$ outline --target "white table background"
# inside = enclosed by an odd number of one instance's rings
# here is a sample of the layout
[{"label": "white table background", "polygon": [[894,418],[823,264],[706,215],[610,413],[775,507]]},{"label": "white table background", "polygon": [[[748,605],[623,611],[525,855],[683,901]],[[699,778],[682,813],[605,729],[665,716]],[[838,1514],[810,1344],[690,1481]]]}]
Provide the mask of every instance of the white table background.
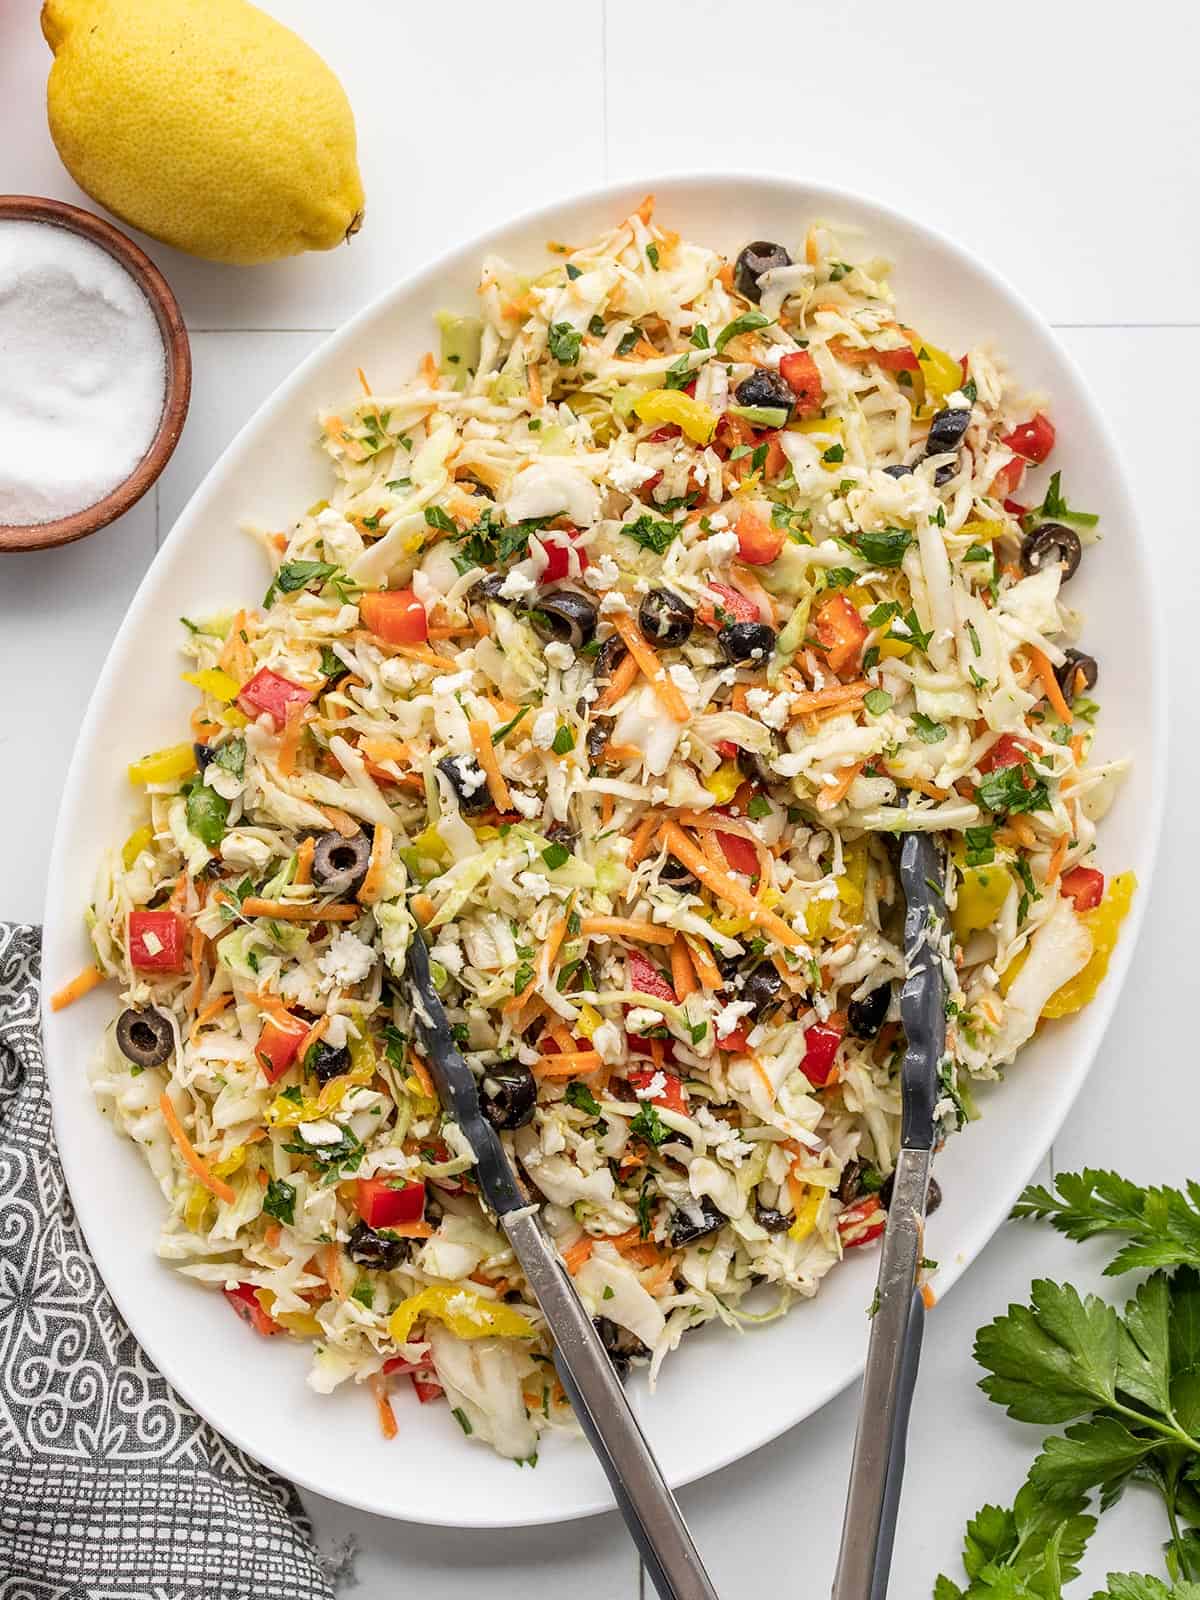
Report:
[{"label": "white table background", "polygon": [[[1200,254],[1200,13],[1182,0],[1144,0],[1134,9],[1092,0],[1008,0],[1002,7],[760,1],[752,7],[710,0],[470,0],[422,7],[381,0],[271,0],[267,9],[301,33],[338,71],[355,108],[368,209],[365,227],[349,248],[251,269],[211,266],[137,236],[174,285],[188,319],[195,365],[191,412],[182,442],[155,490],[114,526],[65,550],[0,558],[0,838],[0,916],[39,919],[54,815],[75,731],[114,631],[161,538],[217,455],[260,401],[327,332],[411,268],[514,212],[607,181],[706,168],[804,173],[862,189],[957,237],[1012,280],[1062,333],[1115,427],[1161,570],[1170,638],[1173,745],[1165,838],[1192,846],[1159,872],[1139,953],[1089,1087],[1050,1154],[1055,1168],[1112,1164],[1142,1182],[1197,1176],[1190,931],[1200,890],[1193,803],[1199,784],[1192,661],[1200,551],[1193,508],[1197,444],[1194,373],[1200,350],[1195,274]],[[1041,1435],[1007,1419],[975,1389],[972,1334],[1042,1273],[1083,1279],[1087,1253],[1047,1232],[1009,1225],[929,1321],[892,1587],[897,1600],[926,1596],[939,1569],[956,1576],[963,1523],[986,1500],[1010,1503]],[[826,1593],[834,1564],[857,1397],[849,1392],[757,1455],[682,1493],[685,1509],[725,1600]],[[445,1600],[559,1594],[569,1585],[573,1600],[634,1600],[651,1593],[616,1515],[543,1530],[453,1532],[376,1519],[308,1496],[323,1548],[355,1541],[356,1600],[424,1592]],[[91,207],[61,168],[46,129],[42,98],[50,56],[38,33],[36,0],[0,0],[0,190],[50,195]],[[1111,1568],[1160,1571],[1161,1509],[1137,1488],[1103,1522],[1073,1593],[1083,1599]]]}]

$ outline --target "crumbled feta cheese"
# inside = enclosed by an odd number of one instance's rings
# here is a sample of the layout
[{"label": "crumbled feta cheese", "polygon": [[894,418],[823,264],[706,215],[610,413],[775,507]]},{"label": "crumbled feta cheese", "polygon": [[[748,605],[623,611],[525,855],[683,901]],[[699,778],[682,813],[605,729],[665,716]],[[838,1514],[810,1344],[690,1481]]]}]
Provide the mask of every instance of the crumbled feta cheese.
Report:
[{"label": "crumbled feta cheese", "polygon": [[203,780],[205,785],[226,799],[232,801],[244,791],[245,781],[213,761],[205,768]]},{"label": "crumbled feta cheese", "polygon": [[346,1045],[349,1031],[348,1017],[339,1013],[331,1013],[329,1017],[323,1041],[332,1049],[340,1049]]},{"label": "crumbled feta cheese", "polygon": [[699,683],[691,667],[682,662],[675,662],[670,665],[668,672],[671,679],[685,696],[699,694]]},{"label": "crumbled feta cheese", "polygon": [[306,1143],[316,1146],[327,1146],[339,1143],[343,1137],[343,1131],[332,1121],[325,1119],[300,1123],[297,1128],[297,1132]]},{"label": "crumbled feta cheese", "polygon": [[319,959],[318,966],[326,979],[324,987],[351,987],[365,980],[375,963],[375,951],[351,932],[344,930],[337,933],[326,951]]},{"label": "crumbled feta cheese", "polygon": [[513,568],[506,576],[499,589],[500,596],[507,598],[520,598],[534,591],[537,586],[535,581],[528,575]]},{"label": "crumbled feta cheese", "polygon": [[557,719],[553,710],[545,709],[538,712],[534,720],[530,736],[535,748],[545,750],[551,748],[557,729]]},{"label": "crumbled feta cheese", "polygon": [[749,711],[756,716],[767,726],[779,731],[786,725],[790,712],[790,696],[784,692],[773,695],[767,690],[756,686],[748,691],[746,701]]},{"label": "crumbled feta cheese", "polygon": [[715,1020],[715,1027],[718,1039],[723,1039],[736,1030],[741,1017],[754,1013],[754,1003],[749,1001],[732,1001],[722,1007]]},{"label": "crumbled feta cheese", "polygon": [[663,1072],[658,1069],[644,1086],[634,1090],[635,1097],[640,1101],[654,1100],[663,1094],[667,1086],[667,1081]]},{"label": "crumbled feta cheese", "polygon": [[709,525],[710,529],[716,532],[721,532],[729,528],[729,520],[724,513],[718,512],[710,516],[709,521]]},{"label": "crumbled feta cheese", "polygon": [[543,653],[545,658],[550,665],[561,670],[569,669],[575,663],[575,653],[569,644],[559,641],[553,641],[546,645]]},{"label": "crumbled feta cheese", "polygon": [[599,609],[601,615],[610,615],[622,613],[629,613],[631,608],[623,595],[616,589],[610,589],[604,596]]},{"label": "crumbled feta cheese", "polygon": [[449,972],[456,975],[462,972],[464,964],[464,958],[462,950],[456,944],[445,942],[439,942],[430,949],[429,954],[431,959],[438,962]]},{"label": "crumbled feta cheese", "polygon": [[536,899],[543,899],[551,893],[551,886],[549,881],[543,874],[529,871],[518,873],[516,880],[521,889]]},{"label": "crumbled feta cheese", "polygon": [[662,1020],[660,1012],[646,1007],[633,1006],[626,1016],[626,1027],[628,1032],[639,1034],[645,1034],[650,1029],[661,1025]]},{"label": "crumbled feta cheese", "polygon": [[539,798],[516,789],[510,789],[510,797],[514,808],[526,819],[531,820],[542,812],[542,803]]},{"label": "crumbled feta cheese", "polygon": [[624,1040],[620,1029],[612,1021],[604,1021],[596,1028],[591,1041],[593,1047],[605,1063],[611,1065],[620,1062],[624,1055]]},{"label": "crumbled feta cheese", "polygon": [[704,557],[713,565],[725,565],[737,551],[739,546],[737,534],[733,531],[716,533],[708,538],[704,545]]},{"label": "crumbled feta cheese", "polygon": [[470,669],[451,674],[440,674],[433,679],[429,686],[430,692],[436,697],[450,697],[470,687],[472,682],[472,674]]},{"label": "crumbled feta cheese", "polygon": [[586,585],[597,592],[612,588],[619,581],[619,569],[613,557],[605,552],[598,559],[594,559],[583,574],[583,580]]},{"label": "crumbled feta cheese", "polygon": [[654,469],[632,460],[619,459],[610,462],[607,475],[611,484],[621,492],[633,493],[654,475]]}]

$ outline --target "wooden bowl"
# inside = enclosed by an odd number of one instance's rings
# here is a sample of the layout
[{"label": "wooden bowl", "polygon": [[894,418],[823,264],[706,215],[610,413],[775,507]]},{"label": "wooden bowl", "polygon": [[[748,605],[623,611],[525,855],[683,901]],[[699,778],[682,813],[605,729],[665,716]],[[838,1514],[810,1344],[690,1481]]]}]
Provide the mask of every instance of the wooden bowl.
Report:
[{"label": "wooden bowl", "polygon": [[129,476],[95,504],[64,518],[33,525],[0,524],[0,552],[37,550],[78,541],[108,524],[135,504],[160,475],[178,441],[187,414],[191,384],[191,359],[189,341],[178,304],[166,280],[142,250],[111,224],[73,205],[36,196],[0,195],[0,225],[6,220],[34,221],[69,229],[103,248],[128,272],[143,291],[157,319],[163,343],[166,375],[163,406],[158,427],[144,456]]}]

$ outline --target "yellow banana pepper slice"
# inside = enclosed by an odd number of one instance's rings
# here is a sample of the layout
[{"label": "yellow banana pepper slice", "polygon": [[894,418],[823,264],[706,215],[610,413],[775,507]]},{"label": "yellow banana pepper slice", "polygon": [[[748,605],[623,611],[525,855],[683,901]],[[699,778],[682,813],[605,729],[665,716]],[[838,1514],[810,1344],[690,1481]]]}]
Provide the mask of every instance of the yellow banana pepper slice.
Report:
[{"label": "yellow banana pepper slice", "polygon": [[128,768],[129,780],[136,784],[165,783],[186,777],[196,769],[194,752],[191,744],[185,743],[163,749],[149,754],[130,764]]},{"label": "yellow banana pepper slice", "polygon": [[1002,863],[964,869],[958,891],[957,903],[951,918],[953,929],[960,943],[964,943],[971,933],[988,928],[1001,910],[1013,884],[1012,875]]},{"label": "yellow banana pepper slice", "polygon": [[810,1235],[817,1223],[826,1192],[820,1187],[808,1185],[807,1192],[801,1205],[797,1210],[795,1220],[788,1230],[788,1236],[797,1242],[801,1242]]},{"label": "yellow banana pepper slice", "polygon": [[1081,971],[1052,995],[1043,1010],[1042,1015],[1048,1018],[1058,1018],[1077,1012],[1093,999],[1107,973],[1110,958],[1117,942],[1121,925],[1130,908],[1136,885],[1136,876],[1131,872],[1117,875],[1110,882],[1101,904],[1091,911],[1081,914],[1079,919],[1089,930],[1093,939],[1093,953]]},{"label": "yellow banana pepper slice", "polygon": [[396,1343],[406,1343],[416,1321],[434,1317],[459,1338],[472,1339],[492,1336],[522,1338],[536,1338],[536,1329],[524,1315],[510,1306],[485,1299],[465,1285],[456,1284],[444,1287],[430,1286],[404,1300],[391,1315],[388,1328]]},{"label": "yellow banana pepper slice", "polygon": [[188,682],[224,704],[230,704],[237,698],[240,686],[229,674],[219,668],[211,668],[182,674],[183,681]]},{"label": "yellow banana pepper slice", "polygon": [[717,421],[716,414],[707,406],[679,390],[656,389],[648,392],[634,402],[633,409],[642,421],[651,424],[676,424],[689,439],[698,444],[707,444],[713,436]]},{"label": "yellow banana pepper slice", "polygon": [[729,803],[745,780],[737,762],[733,760],[726,760],[716,769],[703,779],[703,786],[712,794],[719,805],[724,805]]},{"label": "yellow banana pepper slice", "polygon": [[960,363],[953,357],[914,334],[910,334],[910,341],[925,380],[927,397],[935,401],[943,401],[950,394],[960,389],[964,381]]},{"label": "yellow banana pepper slice", "polygon": [[121,853],[122,863],[126,870],[130,870],[141,852],[151,847],[154,835],[152,827],[146,823],[132,832],[123,845]]}]

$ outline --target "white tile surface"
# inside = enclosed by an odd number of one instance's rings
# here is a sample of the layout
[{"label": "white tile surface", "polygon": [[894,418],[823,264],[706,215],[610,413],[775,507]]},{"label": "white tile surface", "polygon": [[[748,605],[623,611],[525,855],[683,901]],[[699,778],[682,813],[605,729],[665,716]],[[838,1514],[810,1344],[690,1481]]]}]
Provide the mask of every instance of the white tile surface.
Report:
[{"label": "white tile surface", "polygon": [[[1189,501],[1166,462],[1191,470],[1200,441],[1177,396],[1200,354],[1200,333],[1144,325],[1198,322],[1191,281],[1200,233],[1195,197],[1200,135],[1195,9],[1161,0],[1140,7],[1136,29],[1076,0],[1054,6],[1014,0],[1005,8],[910,8],[874,0],[816,9],[760,0],[733,64],[725,44],[732,8],[712,0],[580,0],[505,8],[474,0],[449,11],[356,0],[271,0],[269,10],[299,29],[338,69],[355,105],[368,196],[368,225],[349,249],[262,269],[213,268],[147,242],[180,294],[193,330],[195,388],[188,430],[157,492],[115,527],[63,553],[0,559],[0,680],[8,689],[0,742],[0,816],[10,848],[0,878],[0,915],[37,917],[58,789],[91,681],[156,541],[250,411],[330,327],[415,264],[507,214],[611,177],[702,167],[789,170],[828,175],[910,209],[979,250],[1060,324],[1139,323],[1141,328],[1072,328],[1065,336],[1113,420],[1165,569],[1175,703],[1167,838],[1191,837],[1200,766],[1194,742],[1190,661],[1200,557]],[[1082,1276],[1080,1250],[1036,1229],[1008,1227],[929,1323],[892,1592],[900,1600],[927,1595],[938,1569],[954,1575],[964,1520],[985,1500],[1011,1497],[1037,1444],[1037,1430],[1009,1422],[976,1391],[971,1336],[1039,1273]],[[1176,1023],[1194,985],[1187,940],[1200,879],[1186,856],[1160,875],[1136,964],[1087,1093],[1053,1152],[1057,1165],[1112,1164],[1139,1178],[1176,1181],[1194,1171],[1195,1081]],[[856,1403],[848,1394],[764,1451],[684,1494],[685,1506],[726,1600],[826,1593],[836,1549]],[[311,1499],[322,1544],[358,1543],[356,1600],[385,1600],[403,1586],[450,1600],[569,1593],[581,1600],[638,1600],[637,1562],[616,1518],[510,1535],[453,1533],[384,1522]],[[0,8],[0,188],[80,200],[47,138],[40,98],[48,60],[31,0]],[[1075,1593],[1082,1599],[1111,1566],[1158,1568],[1159,1515],[1136,1489],[1104,1522]],[[663,51],[677,39],[683,61],[667,75]],[[50,633],[64,654],[46,670]]]}]

